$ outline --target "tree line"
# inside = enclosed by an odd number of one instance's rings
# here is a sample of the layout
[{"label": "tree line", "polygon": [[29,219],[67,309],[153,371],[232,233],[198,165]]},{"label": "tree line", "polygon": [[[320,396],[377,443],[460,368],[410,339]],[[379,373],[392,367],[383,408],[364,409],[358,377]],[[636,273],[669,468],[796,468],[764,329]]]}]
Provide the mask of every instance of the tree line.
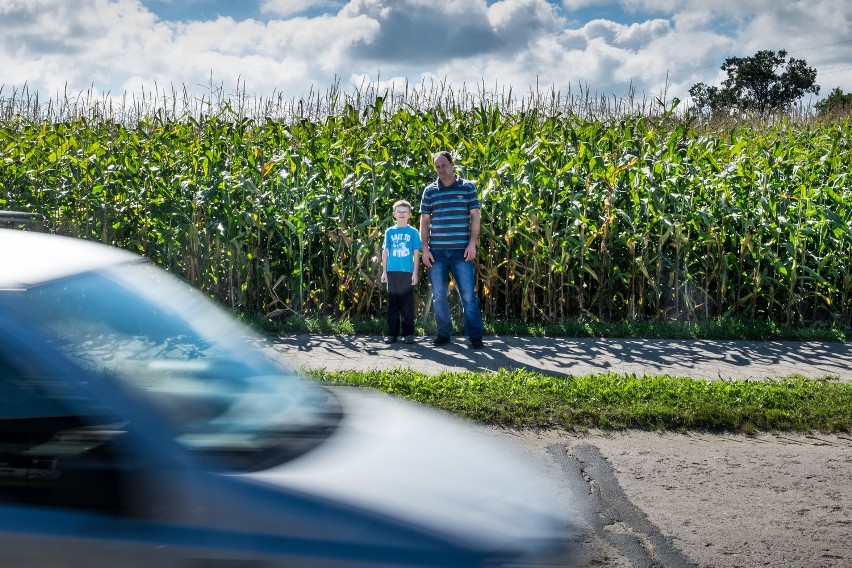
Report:
[{"label": "tree line", "polygon": [[[784,112],[808,93],[819,95],[820,86],[816,84],[817,71],[803,59],[787,58],[787,51],[762,50],[750,57],[731,57],[726,59],[720,69],[728,75],[719,86],[710,86],[702,82],[692,86],[688,91],[698,112],[712,115],[727,114],[734,112],[763,115],[773,112]],[[845,93],[837,86],[825,99],[816,103],[815,107],[820,115],[849,110],[852,106],[852,93]]]}]

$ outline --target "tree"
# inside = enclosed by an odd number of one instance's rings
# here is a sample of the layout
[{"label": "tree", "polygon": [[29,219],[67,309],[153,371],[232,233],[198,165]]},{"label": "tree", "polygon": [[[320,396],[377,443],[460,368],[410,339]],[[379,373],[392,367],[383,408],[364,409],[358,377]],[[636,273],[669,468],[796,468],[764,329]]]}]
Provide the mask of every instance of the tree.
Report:
[{"label": "tree", "polygon": [[792,58],[786,61],[787,52],[783,50],[776,52],[769,50],[763,50],[750,57],[728,57],[720,69],[728,74],[721,88],[699,83],[695,84],[689,91],[696,106],[701,109],[709,108],[711,112],[737,110],[748,113],[754,112],[759,114],[786,109],[795,101],[808,92],[818,94],[820,88],[815,82],[817,73],[815,69],[807,66],[806,61]]},{"label": "tree", "polygon": [[820,115],[828,114],[834,112],[842,112],[852,110],[852,93],[843,93],[840,87],[835,87],[824,100],[820,101],[815,104],[816,109]]}]

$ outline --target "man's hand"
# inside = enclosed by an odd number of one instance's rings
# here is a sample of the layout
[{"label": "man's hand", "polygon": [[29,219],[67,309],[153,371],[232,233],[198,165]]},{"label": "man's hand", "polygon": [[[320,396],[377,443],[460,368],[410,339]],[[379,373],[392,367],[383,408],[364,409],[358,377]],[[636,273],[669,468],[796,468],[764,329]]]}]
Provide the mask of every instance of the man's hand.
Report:
[{"label": "man's hand", "polygon": [[464,251],[464,259],[467,261],[471,261],[475,258],[477,253],[475,245],[469,244]]},{"label": "man's hand", "polygon": [[423,263],[427,268],[431,268],[434,261],[434,257],[429,249],[424,249],[422,255],[422,259]]}]

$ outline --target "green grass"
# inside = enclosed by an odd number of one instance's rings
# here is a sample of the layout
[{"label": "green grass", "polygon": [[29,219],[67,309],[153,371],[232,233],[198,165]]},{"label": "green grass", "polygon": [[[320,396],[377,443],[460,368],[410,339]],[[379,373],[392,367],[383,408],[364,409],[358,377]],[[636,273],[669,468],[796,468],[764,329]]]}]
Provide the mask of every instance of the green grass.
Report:
[{"label": "green grass", "polygon": [[[838,342],[849,342],[852,330],[826,325],[798,326],[787,326],[761,321],[752,321],[730,318],[679,322],[655,320],[637,321],[625,321],[610,323],[588,319],[567,319],[558,323],[549,324],[511,320],[485,320],[484,325],[485,335],[520,336],[628,338],[663,339],[759,340],[833,341]],[[387,327],[384,317],[347,319],[324,317],[306,317],[294,316],[272,320],[258,317],[242,316],[243,321],[260,332],[267,334],[337,334],[382,335]],[[435,335],[434,321],[426,322],[418,321],[415,332],[419,335]]]},{"label": "green grass", "polygon": [[683,431],[694,430],[752,433],[759,431],[830,432],[849,432],[852,428],[852,384],[795,377],[766,381],[709,381],[667,376],[645,376],[606,374],[554,377],[522,370],[501,370],[496,373],[445,373],[430,375],[404,369],[386,371],[309,372],[309,376],[329,384],[372,388],[444,410],[463,417],[498,426],[530,428],[560,428],[570,430],[601,429],[605,430],[624,429]]}]

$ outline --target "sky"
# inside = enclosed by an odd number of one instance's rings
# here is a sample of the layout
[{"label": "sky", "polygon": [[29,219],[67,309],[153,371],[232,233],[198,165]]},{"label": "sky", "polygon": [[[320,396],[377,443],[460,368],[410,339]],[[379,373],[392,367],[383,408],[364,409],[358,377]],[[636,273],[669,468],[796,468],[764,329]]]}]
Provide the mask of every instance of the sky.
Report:
[{"label": "sky", "polygon": [[720,68],[727,57],[748,57],[760,50],[783,50],[817,70],[818,96],[806,95],[811,102],[824,98],[836,87],[852,93],[852,9],[845,0],[177,0],[0,0],[0,100],[25,91],[43,100],[86,92],[117,97],[162,89],[201,94],[216,86],[226,92],[245,91],[249,96],[299,98],[337,86],[352,93],[367,86],[396,89],[438,84],[461,89],[522,94],[538,90],[618,98],[632,90],[639,99],[687,100],[690,86],[700,82],[718,86],[726,76]]}]

